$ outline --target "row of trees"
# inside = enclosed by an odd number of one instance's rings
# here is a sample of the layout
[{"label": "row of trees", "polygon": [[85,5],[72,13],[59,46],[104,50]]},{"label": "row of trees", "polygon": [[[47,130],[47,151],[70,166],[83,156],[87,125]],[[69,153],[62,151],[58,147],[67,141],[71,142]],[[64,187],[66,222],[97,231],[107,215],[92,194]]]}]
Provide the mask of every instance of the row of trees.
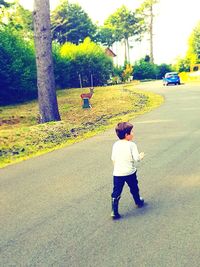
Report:
[{"label": "row of trees", "polygon": [[[86,37],[90,37],[91,40],[109,47],[114,43],[119,41],[125,43],[125,61],[130,61],[129,53],[130,45],[129,43],[130,39],[136,41],[141,40],[145,34],[150,34],[150,59],[153,63],[153,21],[154,15],[153,8],[158,2],[158,0],[144,0],[139,8],[134,11],[129,10],[125,5],[118,9],[106,19],[103,26],[99,26],[93,23],[88,14],[84,11],[80,5],[71,3],[67,0],[61,0],[59,5],[51,13],[51,31],[53,40],[61,44],[68,42],[78,44],[82,42]],[[1,10],[0,20],[2,21],[6,19],[6,24],[12,25],[16,29],[22,33],[27,37],[28,34],[30,38],[33,36],[33,20],[31,12],[23,8],[18,2],[13,2],[12,6],[1,0],[0,6],[4,6]]]},{"label": "row of trees", "polygon": [[150,60],[153,64],[153,20],[154,16],[153,7],[160,1],[156,0],[144,0],[139,8],[134,11],[129,10],[125,5],[118,9],[105,20],[104,25],[99,27],[93,23],[89,17],[79,5],[70,3],[68,0],[63,0],[52,13],[51,18],[53,39],[62,44],[66,42],[71,42],[77,44],[83,41],[86,37],[90,37],[95,42],[103,44],[106,46],[111,47],[116,42],[123,42],[125,50],[124,55],[124,62],[130,62],[130,58],[129,54],[130,46],[129,41],[132,40],[137,41],[141,40],[146,33],[150,35]]},{"label": "row of trees", "polygon": [[[160,2],[157,0],[144,0],[139,8],[133,12],[124,6],[123,6],[117,10],[106,19],[103,26],[98,26],[93,23],[85,11],[77,4],[69,3],[69,0],[62,0],[55,10],[51,14],[51,28],[53,40],[61,44],[68,42],[79,44],[88,36],[93,41],[110,47],[114,42],[121,41],[125,43],[124,56],[125,61],[130,62],[129,52],[130,46],[130,40],[141,40],[145,34],[149,34],[150,54],[150,61],[152,64],[154,60],[153,51],[153,31],[154,7]],[[23,37],[33,37],[33,30],[32,15],[30,11],[24,9],[23,7],[16,3],[12,5],[3,0],[0,0],[0,5],[5,7],[3,10],[1,7],[0,22],[5,21],[6,16],[6,24],[11,26],[17,30]],[[193,63],[197,63],[199,58],[199,24],[197,24],[191,35],[188,46],[188,51],[185,57],[177,60],[176,68],[180,70],[188,70],[190,65]]]}]

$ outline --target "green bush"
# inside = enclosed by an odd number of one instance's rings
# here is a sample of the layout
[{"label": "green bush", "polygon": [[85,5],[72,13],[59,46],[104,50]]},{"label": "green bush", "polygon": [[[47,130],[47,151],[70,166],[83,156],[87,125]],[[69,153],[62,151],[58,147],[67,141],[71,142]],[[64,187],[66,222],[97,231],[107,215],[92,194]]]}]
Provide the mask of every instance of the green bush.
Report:
[{"label": "green bush", "polygon": [[54,69],[54,73],[55,77],[56,87],[61,89],[69,87],[70,81],[69,83],[70,79],[71,67],[70,61],[65,58],[61,57],[60,52],[60,44],[54,42],[53,45],[53,51]]},{"label": "green bush", "polygon": [[9,28],[2,27],[0,30],[0,89],[0,105],[4,105],[8,104],[21,102],[36,97],[37,92],[36,89],[36,70],[34,50],[33,46],[29,41],[24,41],[17,33]]},{"label": "green bush", "polygon": [[70,43],[65,43],[61,48],[59,52],[54,47],[54,50],[58,52],[54,53],[55,65],[56,80],[56,84],[63,88],[76,87],[80,87],[80,82],[79,77],[81,77],[82,85],[84,87],[91,86],[91,74],[93,78],[93,85],[97,86],[105,84],[109,78],[113,70],[113,64],[112,59],[107,56],[102,48],[93,42],[91,42],[89,38],[86,38],[84,42],[78,45]]},{"label": "green bush", "polygon": [[187,58],[178,58],[175,63],[173,67],[174,67],[174,69],[178,72],[189,72],[190,70],[190,59],[186,57]]},{"label": "green bush", "polygon": [[164,77],[165,73],[169,72],[174,71],[171,65],[163,63],[164,64],[158,65],[157,66],[157,79],[162,79]]},{"label": "green bush", "polygon": [[138,61],[137,61],[133,67],[133,78],[137,80],[152,79],[156,79],[157,77],[157,70],[155,64],[153,64],[147,61],[144,60],[146,59],[142,59]]},{"label": "green bush", "polygon": [[[20,34],[15,31],[8,28],[6,29],[2,27],[0,31],[0,105],[4,105],[17,103],[32,99],[37,97],[36,70],[35,55],[33,42],[26,41],[20,37]],[[91,86],[91,74],[93,78],[93,85],[96,86],[105,84],[109,78],[111,73],[112,73],[113,67],[112,59],[107,56],[102,48],[95,43],[91,42],[88,37],[82,44],[76,45],[67,42],[65,45],[61,46],[57,43],[53,43],[53,51],[54,67],[56,86],[58,88],[65,88],[80,87],[79,77],[81,76],[82,86]]]},{"label": "green bush", "polygon": [[133,78],[137,80],[154,79],[162,79],[162,78],[166,72],[170,72],[173,71],[172,66],[167,64],[163,64],[159,65],[152,63],[148,60],[146,60],[147,56],[143,59],[138,60],[133,67]]}]

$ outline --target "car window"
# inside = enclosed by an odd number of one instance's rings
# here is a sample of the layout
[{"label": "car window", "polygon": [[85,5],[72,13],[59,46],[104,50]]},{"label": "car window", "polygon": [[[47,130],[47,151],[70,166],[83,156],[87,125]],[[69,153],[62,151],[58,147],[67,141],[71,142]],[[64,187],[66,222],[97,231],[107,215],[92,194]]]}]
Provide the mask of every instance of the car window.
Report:
[{"label": "car window", "polygon": [[166,78],[173,77],[177,77],[179,75],[175,73],[170,73],[172,74],[166,74],[165,76]]}]

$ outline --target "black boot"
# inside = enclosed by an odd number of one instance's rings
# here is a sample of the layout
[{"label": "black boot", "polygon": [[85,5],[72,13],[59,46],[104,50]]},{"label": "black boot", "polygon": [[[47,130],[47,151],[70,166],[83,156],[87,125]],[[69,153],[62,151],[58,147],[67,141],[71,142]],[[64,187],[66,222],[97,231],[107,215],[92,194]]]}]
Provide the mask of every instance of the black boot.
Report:
[{"label": "black boot", "polygon": [[114,220],[119,219],[121,217],[119,213],[118,212],[118,206],[120,197],[116,198],[112,198],[112,211],[111,216],[113,219]]},{"label": "black boot", "polygon": [[144,199],[140,197],[139,199],[140,200],[136,202],[136,206],[139,208],[142,208],[144,205]]}]

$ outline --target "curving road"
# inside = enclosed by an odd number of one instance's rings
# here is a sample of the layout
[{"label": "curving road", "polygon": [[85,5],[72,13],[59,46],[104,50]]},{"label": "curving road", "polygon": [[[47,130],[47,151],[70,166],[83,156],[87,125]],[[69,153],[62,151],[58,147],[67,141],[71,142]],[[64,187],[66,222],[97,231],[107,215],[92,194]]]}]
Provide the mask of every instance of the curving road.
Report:
[{"label": "curving road", "polygon": [[179,267],[200,267],[200,127],[200,84],[194,84],[163,87],[161,82],[140,84],[139,88],[162,94],[165,98],[165,103],[157,109],[134,119],[136,141],[140,150],[146,151],[146,158],[138,167],[141,194],[148,203],[142,210],[135,208],[126,186],[120,202],[120,212],[124,217],[118,221],[111,221],[110,216],[110,195],[112,187],[112,164],[110,160],[111,147],[116,138],[113,129],[85,141],[71,146],[0,170],[1,206],[0,243],[1,253],[0,266],[20,266],[107,267]]}]

